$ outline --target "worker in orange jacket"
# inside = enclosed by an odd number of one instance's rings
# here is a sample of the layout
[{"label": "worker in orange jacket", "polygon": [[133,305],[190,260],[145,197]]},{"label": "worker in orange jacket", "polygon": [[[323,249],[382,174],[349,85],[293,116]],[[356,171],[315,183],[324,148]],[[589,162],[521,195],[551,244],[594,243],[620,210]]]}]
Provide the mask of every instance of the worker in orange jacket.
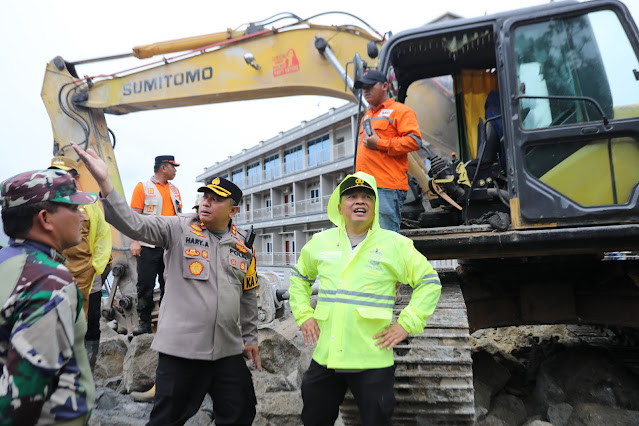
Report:
[{"label": "worker in orange jacket", "polygon": [[[368,70],[355,83],[355,88],[361,88],[370,108],[364,116],[359,130],[360,134],[356,162],[356,171],[362,171],[374,176],[377,182],[379,197],[379,220],[381,228],[399,232],[401,220],[401,211],[408,189],[408,153],[419,149],[422,144],[421,135],[416,115],[412,109],[388,96],[388,83],[385,75],[378,70]],[[364,123],[370,119],[371,135],[364,131]]]}]

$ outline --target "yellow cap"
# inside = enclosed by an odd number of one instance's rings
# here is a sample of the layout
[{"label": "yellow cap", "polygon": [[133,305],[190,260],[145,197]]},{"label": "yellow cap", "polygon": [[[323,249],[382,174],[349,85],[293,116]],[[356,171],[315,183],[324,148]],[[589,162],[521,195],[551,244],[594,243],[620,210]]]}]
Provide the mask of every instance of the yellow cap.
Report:
[{"label": "yellow cap", "polygon": [[68,157],[61,156],[57,156],[52,158],[50,169],[58,169],[68,171],[73,170],[78,171],[78,163],[74,160]]}]

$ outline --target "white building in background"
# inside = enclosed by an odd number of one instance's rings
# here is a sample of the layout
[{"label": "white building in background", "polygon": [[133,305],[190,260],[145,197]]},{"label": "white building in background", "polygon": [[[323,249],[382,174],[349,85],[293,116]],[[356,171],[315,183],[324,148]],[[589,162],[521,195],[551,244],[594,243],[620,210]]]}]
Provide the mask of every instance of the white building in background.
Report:
[{"label": "white building in background", "polygon": [[328,113],[301,124],[253,147],[207,168],[196,180],[207,183],[215,176],[224,177],[232,181],[242,189],[243,197],[239,212],[234,221],[238,227],[247,228],[252,225],[257,235],[254,244],[257,255],[259,269],[276,272],[287,283],[290,270],[296,262],[302,247],[316,233],[334,226],[329,220],[326,212],[329,198],[337,184],[348,174],[352,172],[354,163],[354,142],[357,117],[357,104],[348,104],[337,109],[331,108]]},{"label": "white building in background", "polygon": [[[247,228],[252,225],[256,233],[255,246],[259,270],[275,272],[283,283],[287,283],[291,268],[295,265],[301,249],[314,233],[333,227],[327,215],[328,200],[336,186],[347,174],[352,173],[354,165],[354,142],[357,129],[357,104],[348,104],[336,109],[332,108],[325,114],[297,126],[238,154],[207,168],[197,179],[204,184],[209,183],[213,177],[219,176],[231,180],[243,190],[243,197],[239,212],[233,220],[238,227]],[[438,261],[431,262],[435,268],[455,268],[456,261]]]}]

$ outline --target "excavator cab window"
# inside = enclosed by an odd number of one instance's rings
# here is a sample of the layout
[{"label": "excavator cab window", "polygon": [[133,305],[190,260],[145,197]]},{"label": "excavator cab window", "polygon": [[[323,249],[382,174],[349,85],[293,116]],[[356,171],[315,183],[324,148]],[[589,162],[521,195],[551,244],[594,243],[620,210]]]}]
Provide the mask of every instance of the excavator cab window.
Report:
[{"label": "excavator cab window", "polygon": [[[626,33],[615,13],[610,10],[601,10],[583,14],[522,25],[514,29],[514,53],[517,74],[520,126],[524,130],[545,132],[543,129],[604,123],[615,120],[639,117],[639,83],[636,77],[639,62]],[[525,164],[528,172],[549,186],[583,206],[592,206],[627,203],[639,179],[639,144],[635,136],[630,134],[604,138],[595,134],[589,137],[588,132],[596,133],[593,127],[588,130],[580,130],[579,137],[568,137],[528,143],[524,148]]]},{"label": "excavator cab window", "polygon": [[[597,11],[592,13],[519,26],[514,32],[514,52],[516,65],[520,99],[521,125],[525,130],[569,124],[602,121],[602,113],[609,119],[639,115],[639,85],[633,70],[639,69],[637,57],[623,28],[613,11]],[[559,97],[575,97],[575,99],[557,98]],[[524,96],[536,96],[539,98],[528,98]],[[576,99],[586,97],[593,100]]]}]

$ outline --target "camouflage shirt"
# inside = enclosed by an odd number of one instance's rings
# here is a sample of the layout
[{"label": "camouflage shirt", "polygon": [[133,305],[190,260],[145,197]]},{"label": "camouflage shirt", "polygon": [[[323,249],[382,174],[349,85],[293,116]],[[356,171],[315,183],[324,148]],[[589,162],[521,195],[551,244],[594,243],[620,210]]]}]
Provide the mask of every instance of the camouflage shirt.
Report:
[{"label": "camouflage shirt", "polygon": [[54,249],[35,241],[11,239],[9,246],[0,250],[0,275],[2,282],[0,289],[0,365],[2,372],[0,379],[0,425],[45,425],[71,420],[90,413],[95,399],[95,390],[83,341],[86,330],[86,322],[82,310],[82,299],[73,278]]}]

